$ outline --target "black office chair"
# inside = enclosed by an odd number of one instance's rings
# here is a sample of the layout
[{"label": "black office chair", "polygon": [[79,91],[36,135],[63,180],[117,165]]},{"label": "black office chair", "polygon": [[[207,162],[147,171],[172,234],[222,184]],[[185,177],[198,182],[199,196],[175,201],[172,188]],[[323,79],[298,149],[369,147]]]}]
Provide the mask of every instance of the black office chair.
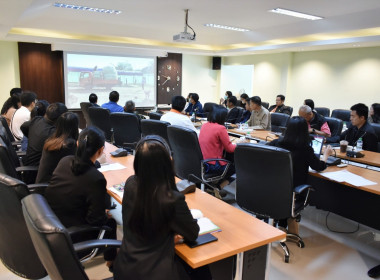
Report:
[{"label": "black office chair", "polygon": [[341,134],[343,127],[343,121],[339,119],[330,117],[325,117],[326,120],[329,126],[331,134],[331,137],[336,136]]},{"label": "black office chair", "polygon": [[[21,166],[22,162],[21,158],[20,157],[20,153],[16,151],[9,138],[8,139],[8,134],[7,134],[5,129],[0,122],[0,137],[3,141],[6,146],[7,146],[10,157],[11,158],[13,162],[15,167],[17,167]],[[25,152],[21,152],[21,154],[25,154]]]},{"label": "black office chair", "polygon": [[5,129],[8,136],[8,137],[12,143],[12,144],[16,145],[16,144],[20,145],[21,143],[21,141],[16,141],[11,131],[10,130],[10,129],[6,120],[3,116],[0,116],[0,120],[2,125]]},{"label": "black office chair", "polygon": [[264,108],[268,109],[269,107],[269,103],[267,102],[262,102],[261,104]]},{"label": "black office chair", "polygon": [[0,258],[3,264],[11,271],[21,277],[29,279],[39,279],[45,277],[47,274],[35,250],[24,220],[21,207],[21,199],[30,194],[29,193],[28,187],[22,182],[9,176],[0,173],[0,221],[1,225],[0,230]]},{"label": "black office chair", "polygon": [[22,199],[22,210],[28,230],[38,256],[51,279],[66,279],[87,280],[88,278],[76,254],[78,252],[95,248],[116,247],[121,247],[121,241],[108,239],[96,240],[91,240],[73,244],[72,243],[69,232],[61,223],[42,196],[38,194],[32,194]]},{"label": "black office chair", "polygon": [[330,115],[330,109],[326,107],[315,107],[314,110],[319,114],[325,117],[329,117]]},{"label": "black office chair", "polygon": [[114,136],[114,142],[116,146],[121,147],[125,147],[134,149],[137,143],[141,138],[140,120],[136,114],[128,113],[111,113],[110,118],[112,124]]},{"label": "black office chair", "polygon": [[89,115],[89,108],[93,106],[92,105],[90,102],[81,102],[80,105],[80,107],[82,111],[84,118],[86,122],[86,125],[87,127],[92,125]]},{"label": "black office chair", "polygon": [[3,140],[0,136],[0,173],[5,174],[14,178],[17,178],[25,182],[27,178],[23,176],[27,175],[26,172],[30,172],[33,174],[28,174],[28,178],[35,178],[38,171],[38,166],[20,166],[18,158],[15,158],[13,147],[9,147]]},{"label": "black office chair", "polygon": [[[171,146],[176,176],[182,179],[186,179],[196,184],[200,184],[208,186],[213,190],[216,196],[220,196],[218,190],[215,185],[225,177],[231,163],[227,160],[223,159],[210,159],[204,160],[201,149],[199,145],[197,133],[190,129],[178,126],[172,125],[167,127],[167,129],[170,146]],[[227,166],[222,174],[205,173],[205,169],[204,163],[216,160],[226,162]]]},{"label": "black office chair", "polygon": [[331,114],[332,119],[333,118],[337,118],[340,119],[344,122],[349,122],[350,120],[350,110],[338,109],[334,109]]},{"label": "black office chair", "polygon": [[377,136],[378,140],[378,148],[377,150],[380,154],[380,124],[375,123],[371,123],[371,126],[374,128],[376,136]]},{"label": "black office chair", "polygon": [[[236,200],[238,205],[245,210],[260,216],[261,218],[272,219],[276,221],[289,218],[293,218],[300,219],[300,211],[307,205],[307,201],[311,187],[310,185],[304,185],[293,187],[293,170],[291,153],[284,149],[269,146],[253,144],[239,144],[235,150],[236,186]],[[304,248],[304,243],[300,235],[288,233],[287,238],[291,241],[297,242],[298,246]],[[284,261],[289,263],[289,250],[284,242],[280,242],[285,254]],[[301,199],[301,193],[305,195],[305,199]],[[281,168],[274,168],[274,163]],[[300,199],[296,199],[297,195]]]},{"label": "black office chair", "polygon": [[293,107],[289,106],[286,107],[289,109],[290,115],[288,116],[292,116],[293,111]]},{"label": "black office chair", "polygon": [[156,120],[160,120],[162,115],[164,114],[157,112],[150,112],[149,114],[149,118],[152,119]]},{"label": "black office chair", "polygon": [[244,110],[243,109],[239,107],[234,107],[237,108],[232,110],[237,110],[238,110],[238,114],[237,112],[236,116],[231,115],[231,112],[236,113],[231,110],[232,111],[229,111],[226,117],[226,122],[228,122],[234,124],[238,122],[241,118],[243,114]]},{"label": "black office chair", "polygon": [[109,110],[104,108],[98,107],[88,107],[89,117],[92,125],[97,127],[103,131],[107,142],[112,142],[113,138],[113,136],[112,127],[110,119],[110,114]]},{"label": "black office chair", "polygon": [[144,119],[146,120],[141,120],[141,129],[142,137],[144,137],[148,135],[159,135],[169,143],[168,135],[167,132],[167,128],[170,124],[169,122],[161,121],[162,120]]},{"label": "black office chair", "polygon": [[205,117],[207,118],[209,113],[212,112],[213,108],[213,106],[218,105],[218,104],[211,102],[206,102],[203,107],[204,118]]},{"label": "black office chair", "polygon": [[271,131],[276,132],[282,132],[282,129],[280,128],[286,128],[287,125],[289,121],[290,117],[288,114],[278,113],[271,113]]}]

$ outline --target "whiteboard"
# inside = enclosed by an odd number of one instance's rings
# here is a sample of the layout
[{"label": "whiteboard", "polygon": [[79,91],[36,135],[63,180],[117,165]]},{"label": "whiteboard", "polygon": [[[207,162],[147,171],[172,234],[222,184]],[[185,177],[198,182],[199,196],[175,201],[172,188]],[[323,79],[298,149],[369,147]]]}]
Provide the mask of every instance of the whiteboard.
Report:
[{"label": "whiteboard", "polygon": [[231,91],[235,95],[239,96],[243,93],[247,93],[251,97],[253,90],[253,85],[254,65],[222,65],[221,72],[221,77],[220,96],[223,97],[226,91]]}]

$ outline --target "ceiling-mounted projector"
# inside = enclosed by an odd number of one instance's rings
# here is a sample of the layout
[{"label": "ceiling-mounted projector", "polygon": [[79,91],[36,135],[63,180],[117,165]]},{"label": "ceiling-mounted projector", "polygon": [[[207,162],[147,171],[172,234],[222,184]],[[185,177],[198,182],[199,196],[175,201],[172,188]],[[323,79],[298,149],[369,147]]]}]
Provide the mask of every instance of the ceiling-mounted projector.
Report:
[{"label": "ceiling-mounted projector", "polygon": [[[188,9],[185,10],[185,21],[184,32],[180,32],[179,34],[173,36],[173,41],[178,42],[191,42],[195,41],[196,35],[194,31],[188,24]],[[193,34],[187,32],[187,27],[189,27],[193,32]]]}]

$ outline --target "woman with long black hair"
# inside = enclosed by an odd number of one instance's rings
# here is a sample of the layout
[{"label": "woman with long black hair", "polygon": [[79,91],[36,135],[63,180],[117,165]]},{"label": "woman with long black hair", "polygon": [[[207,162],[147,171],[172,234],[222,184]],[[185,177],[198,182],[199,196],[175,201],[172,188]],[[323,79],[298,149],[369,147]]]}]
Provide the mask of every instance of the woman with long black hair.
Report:
[{"label": "woman with long black hair", "polygon": [[127,179],[124,189],[122,206],[124,236],[121,248],[115,262],[114,279],[153,279],[157,280],[176,279],[184,279],[188,277],[181,262],[175,253],[175,236],[180,235],[186,240],[192,241],[197,238],[199,229],[197,222],[193,218],[185,201],[185,197],[176,189],[175,176],[168,145],[160,136],[147,136],[137,144],[134,165],[135,174]]},{"label": "woman with long black hair", "polygon": [[[88,127],[80,133],[78,140],[78,145],[75,156],[73,155],[62,158],[54,171],[49,184],[45,191],[45,196],[49,204],[64,226],[67,227],[89,224],[87,225],[101,226],[105,225],[109,226],[112,230],[106,233],[104,238],[116,239],[116,224],[115,220],[111,219],[107,213],[106,206],[107,199],[109,200],[106,190],[106,180],[101,172],[99,172],[95,166],[95,162],[103,153],[105,141],[104,133],[96,127]],[[116,251],[113,247],[104,251],[104,258],[107,262],[107,266],[112,266],[112,262],[116,256]],[[90,234],[77,234],[72,237],[74,243],[89,239],[94,239],[94,236]]]}]

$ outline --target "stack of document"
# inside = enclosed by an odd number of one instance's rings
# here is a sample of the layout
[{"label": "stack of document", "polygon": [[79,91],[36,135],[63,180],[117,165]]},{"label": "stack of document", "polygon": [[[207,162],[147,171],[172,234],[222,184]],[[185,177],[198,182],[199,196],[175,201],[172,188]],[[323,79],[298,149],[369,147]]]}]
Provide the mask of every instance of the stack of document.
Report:
[{"label": "stack of document", "polygon": [[377,183],[366,179],[358,175],[357,175],[345,170],[341,170],[343,171],[327,172],[319,173],[323,176],[330,179],[331,180],[339,182],[346,182],[352,185],[359,187],[361,186],[376,185]]}]

